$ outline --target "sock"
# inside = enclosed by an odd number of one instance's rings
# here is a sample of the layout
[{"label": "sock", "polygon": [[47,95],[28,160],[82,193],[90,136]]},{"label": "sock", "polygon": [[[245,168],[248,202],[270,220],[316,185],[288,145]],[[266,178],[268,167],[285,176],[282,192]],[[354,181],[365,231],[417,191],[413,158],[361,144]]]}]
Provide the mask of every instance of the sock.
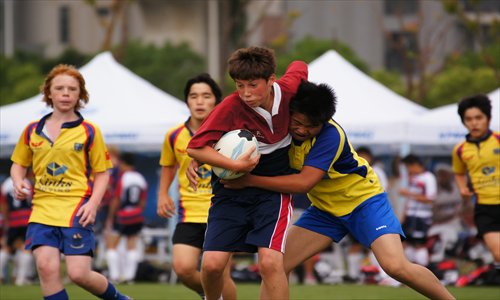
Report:
[{"label": "sock", "polygon": [[45,300],[69,300],[68,294],[67,293],[65,289],[62,290],[56,293],[49,296],[45,296],[44,299]]},{"label": "sock", "polygon": [[25,251],[20,251],[20,252],[16,258],[17,260],[17,266],[18,270],[15,283],[18,285],[22,285],[26,283],[26,280],[30,272],[30,268],[34,267],[33,266],[33,258],[31,254]]},{"label": "sock", "polygon": [[120,278],[120,263],[118,253],[115,249],[108,249],[106,252],[106,256],[108,269],[109,273],[109,280],[117,282]]},{"label": "sock", "polygon": [[128,250],[126,254],[126,258],[127,264],[125,265],[124,280],[129,281],[133,281],[135,278],[139,260],[139,252],[136,250]]},{"label": "sock", "polygon": [[361,253],[351,253],[347,255],[348,268],[348,276],[353,279],[356,279],[360,277],[361,270],[361,266],[364,255]]},{"label": "sock", "polygon": [[427,248],[423,247],[415,250],[415,263],[416,263],[423,266],[427,266],[429,263],[429,254]]},{"label": "sock", "polygon": [[9,257],[9,254],[5,251],[0,251],[0,279],[2,279],[6,276],[4,276],[7,271],[7,269],[6,268]]},{"label": "sock", "polygon": [[120,293],[111,282],[108,282],[108,286],[105,292],[97,297],[107,300],[125,300],[129,299],[128,297]]}]

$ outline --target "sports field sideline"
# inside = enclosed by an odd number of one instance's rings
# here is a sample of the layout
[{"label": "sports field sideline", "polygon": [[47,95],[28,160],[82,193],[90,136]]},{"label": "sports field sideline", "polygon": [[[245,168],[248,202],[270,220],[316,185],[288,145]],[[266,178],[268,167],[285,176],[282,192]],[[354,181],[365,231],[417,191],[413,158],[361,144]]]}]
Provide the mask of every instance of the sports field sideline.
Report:
[{"label": "sports field sideline", "polygon": [[[379,299],[383,300],[398,299],[398,300],[427,299],[407,287],[395,288],[370,285],[340,284],[342,285],[318,285],[314,286],[294,285],[291,288],[290,299],[302,300],[303,299],[311,300],[322,299]],[[120,285],[119,289],[136,300],[143,300],[188,299],[199,300],[199,296],[180,284],[174,285],[155,283],[140,283],[132,285]],[[457,299],[486,300],[500,300],[500,287],[473,286],[460,288],[450,287],[449,290]],[[0,299],[5,300],[33,300],[42,298],[40,288],[38,285],[18,287],[13,285],[0,285]],[[259,291],[259,284],[247,284],[237,283],[238,299],[245,300],[258,299]],[[67,285],[66,287],[71,300],[79,300],[98,299],[75,285]]]}]

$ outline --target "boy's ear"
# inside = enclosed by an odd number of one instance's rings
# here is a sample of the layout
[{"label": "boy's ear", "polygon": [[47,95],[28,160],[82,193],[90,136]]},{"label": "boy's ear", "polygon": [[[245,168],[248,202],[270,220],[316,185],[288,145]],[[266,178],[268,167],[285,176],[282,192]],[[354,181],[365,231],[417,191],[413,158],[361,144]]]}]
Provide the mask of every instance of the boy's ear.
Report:
[{"label": "boy's ear", "polygon": [[272,85],[276,80],[276,76],[274,73],[269,77],[268,82],[269,83]]}]

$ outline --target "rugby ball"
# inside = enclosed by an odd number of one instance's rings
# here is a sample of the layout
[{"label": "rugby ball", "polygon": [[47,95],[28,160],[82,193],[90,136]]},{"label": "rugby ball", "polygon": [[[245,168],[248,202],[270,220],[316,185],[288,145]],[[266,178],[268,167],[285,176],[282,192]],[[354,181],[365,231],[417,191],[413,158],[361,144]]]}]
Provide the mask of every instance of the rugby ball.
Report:
[{"label": "rugby ball", "polygon": [[[250,131],[243,129],[239,129],[228,132],[222,136],[218,142],[214,145],[214,149],[223,155],[233,160],[237,159],[243,154],[249,150],[253,146],[255,146],[255,150],[250,157],[254,157],[259,154],[258,146],[258,142],[254,135]],[[222,179],[235,179],[245,174],[241,172],[236,172],[217,167],[212,167],[213,173]]]}]

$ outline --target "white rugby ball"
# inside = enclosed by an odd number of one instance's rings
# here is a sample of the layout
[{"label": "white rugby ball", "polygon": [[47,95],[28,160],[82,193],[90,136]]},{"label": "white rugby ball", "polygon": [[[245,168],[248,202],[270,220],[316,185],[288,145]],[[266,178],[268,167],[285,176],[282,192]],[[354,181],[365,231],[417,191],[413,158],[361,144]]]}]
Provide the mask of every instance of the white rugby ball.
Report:
[{"label": "white rugby ball", "polygon": [[[218,142],[214,145],[214,149],[223,155],[229,158],[234,160],[238,159],[241,155],[248,151],[252,146],[255,146],[255,150],[250,157],[254,157],[259,154],[258,146],[258,142],[254,135],[250,131],[243,129],[239,129],[228,132],[222,136]],[[213,173],[222,179],[235,179],[245,174],[241,172],[236,172],[217,167],[212,167]]]}]

